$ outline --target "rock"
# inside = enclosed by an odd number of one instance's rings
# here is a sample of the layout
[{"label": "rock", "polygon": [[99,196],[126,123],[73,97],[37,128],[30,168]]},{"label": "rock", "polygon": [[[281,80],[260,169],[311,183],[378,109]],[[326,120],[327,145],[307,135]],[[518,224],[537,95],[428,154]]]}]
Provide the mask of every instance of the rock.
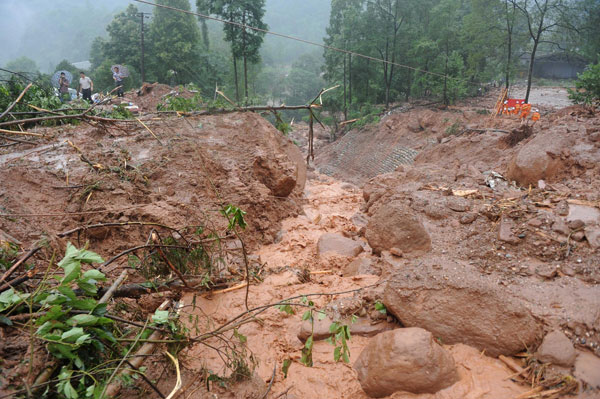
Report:
[{"label": "rock", "polygon": [[594,207],[590,206],[573,204],[568,204],[568,212],[567,221],[570,222],[578,220],[582,221],[585,224],[589,224],[600,223],[600,210]]},{"label": "rock", "polygon": [[402,258],[404,255],[402,251],[398,248],[395,247],[391,248],[390,251],[389,251],[391,255]]},{"label": "rock", "polygon": [[593,249],[597,249],[600,248],[600,227],[598,226],[587,226],[584,231],[585,235],[585,237],[587,240],[589,244]]},{"label": "rock", "polygon": [[577,242],[582,242],[585,237],[585,233],[582,231],[577,231],[571,235],[571,239]]},{"label": "rock", "polygon": [[571,148],[575,139],[568,135],[556,134],[551,130],[547,130],[546,134],[536,134],[530,141],[523,145],[516,155],[512,159],[509,163],[506,175],[507,180],[513,180],[523,186],[534,185],[540,180],[550,181],[560,173],[564,167],[563,161],[561,159],[561,151],[566,148]]},{"label": "rock", "polygon": [[507,243],[514,244],[519,243],[519,239],[512,232],[512,227],[515,225],[511,219],[504,217],[503,216],[499,224],[498,237],[499,240]]},{"label": "rock", "polygon": [[409,207],[405,206],[401,201],[393,201],[389,203],[381,206],[371,217],[367,226],[365,237],[375,253],[379,253],[383,250],[388,250],[394,247],[405,253],[420,251],[429,251],[431,248],[431,240],[429,235],[421,222]]},{"label": "rock", "polygon": [[454,197],[454,196],[446,199],[446,206],[450,209],[457,212],[465,212],[469,210],[470,210],[470,202],[466,199],[462,197]]},{"label": "rock", "polygon": [[556,219],[552,225],[552,229],[553,231],[563,235],[567,236],[570,234],[570,230],[565,221],[561,219]]},{"label": "rock", "polygon": [[361,386],[367,395],[378,398],[388,396],[400,390],[417,394],[422,393],[433,393],[453,385],[459,378],[452,355],[434,341],[433,335],[428,331],[418,328],[405,328],[381,333],[374,337],[360,355],[354,366]]},{"label": "rock", "polygon": [[331,334],[329,329],[333,321],[327,316],[321,320],[319,318],[315,312],[314,317],[314,325],[308,320],[304,320],[301,325],[300,331],[298,332],[297,336],[300,341],[305,342],[312,333],[314,341],[322,340],[328,338]]},{"label": "rock", "polygon": [[325,233],[319,237],[317,245],[318,254],[323,255],[327,253],[332,253],[343,256],[350,257],[356,256],[364,250],[364,249],[360,243],[351,239],[347,238],[340,234],[334,233]]},{"label": "rock", "polygon": [[572,366],[574,364],[576,357],[576,352],[574,346],[566,335],[560,331],[556,330],[547,334],[544,338],[542,343],[537,351],[537,359],[545,363],[550,363],[556,365],[568,367]]},{"label": "rock", "polygon": [[546,184],[544,180],[539,180],[538,183],[538,188],[542,190],[545,190],[546,186]]},{"label": "rock", "polygon": [[441,339],[446,344],[463,343],[485,351],[489,356],[510,355],[534,344],[539,336],[540,329],[538,323],[525,306],[523,301],[506,295],[505,288],[499,285],[493,277],[480,275],[473,266],[448,260],[441,261],[437,259],[434,264],[408,265],[390,279],[384,291],[383,302],[389,313],[393,314],[404,326],[425,328]]},{"label": "rock", "polygon": [[477,218],[479,216],[475,213],[467,213],[463,215],[462,215],[459,221],[462,224],[470,224],[474,222]]},{"label": "rock", "polygon": [[592,387],[596,389],[600,388],[600,358],[597,357],[590,353],[584,352],[579,353],[575,362],[575,367],[574,376],[579,379],[583,381]]},{"label": "rock", "polygon": [[373,261],[369,258],[365,258],[361,257],[354,260],[347,265],[342,271],[342,275],[346,277],[358,275],[378,275],[379,273],[377,269],[373,265]]},{"label": "rock", "polygon": [[368,318],[361,317],[355,322],[350,324],[350,331],[352,335],[371,337],[383,332],[392,330],[398,326],[397,324],[385,321],[385,320],[374,323]]},{"label": "rock", "polygon": [[439,204],[429,204],[424,207],[423,212],[430,218],[436,220],[440,220],[444,219],[448,217],[449,212]]},{"label": "rock", "polygon": [[585,224],[582,220],[578,219],[576,219],[568,222],[568,227],[572,230],[577,230],[582,228],[586,225]]},{"label": "rock", "polygon": [[264,185],[270,189],[273,195],[281,197],[286,197],[293,191],[296,186],[297,171],[293,162],[287,161],[276,157],[272,158],[265,156],[257,156],[254,161],[253,166],[254,174]]}]

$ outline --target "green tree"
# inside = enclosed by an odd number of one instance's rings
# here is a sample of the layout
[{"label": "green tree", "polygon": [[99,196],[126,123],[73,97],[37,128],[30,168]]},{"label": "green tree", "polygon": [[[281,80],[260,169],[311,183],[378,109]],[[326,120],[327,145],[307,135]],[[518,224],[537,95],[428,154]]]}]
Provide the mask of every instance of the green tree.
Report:
[{"label": "green tree", "polygon": [[[150,47],[150,55],[146,74],[162,82],[167,82],[173,85],[203,80],[199,75],[200,47],[200,32],[194,16],[167,9],[155,7],[148,34]],[[189,0],[158,0],[156,3],[189,11],[190,7]]]},{"label": "green tree", "polygon": [[236,95],[238,102],[240,97],[239,92],[238,69],[237,62],[240,58],[243,62],[244,80],[244,89],[246,101],[249,97],[248,80],[248,63],[257,64],[260,60],[259,51],[266,33],[246,28],[245,25],[264,30],[269,29],[263,21],[265,10],[265,0],[197,0],[197,7],[232,22],[238,25],[229,24],[225,24],[223,28],[225,35],[225,41],[230,42],[234,71],[234,76]]},{"label": "green tree", "polygon": [[116,15],[106,28],[108,35],[107,40],[96,39],[92,45],[92,52],[101,51],[102,56],[99,60],[94,53],[89,57],[93,60],[94,68],[99,65],[98,61],[102,62],[107,58],[117,64],[125,64],[135,66],[136,70],[139,70],[141,55],[140,41],[141,29],[141,25],[138,15],[138,10],[136,6],[130,4],[124,11]]},{"label": "green tree", "polygon": [[76,79],[77,78],[80,71],[80,70],[73,65],[67,60],[65,59],[55,66],[54,71],[54,72],[62,70],[66,70],[72,74],[74,79]]}]

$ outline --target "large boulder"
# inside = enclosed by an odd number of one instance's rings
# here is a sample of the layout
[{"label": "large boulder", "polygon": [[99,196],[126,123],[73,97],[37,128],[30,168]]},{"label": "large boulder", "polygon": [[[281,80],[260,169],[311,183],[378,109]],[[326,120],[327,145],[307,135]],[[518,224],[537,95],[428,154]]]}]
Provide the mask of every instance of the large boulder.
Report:
[{"label": "large boulder", "polygon": [[404,328],[381,333],[372,338],[367,346],[360,355],[354,366],[362,388],[369,396],[378,398],[388,396],[400,390],[417,394],[422,393],[433,393],[450,386],[458,381],[458,375],[454,361],[450,353],[435,342],[433,335],[429,332],[420,328]]},{"label": "large boulder", "polygon": [[325,233],[319,237],[317,245],[318,254],[321,255],[330,254],[334,254],[349,257],[354,257],[361,253],[364,249],[360,243],[337,233]]},{"label": "large boulder", "polygon": [[429,251],[431,248],[431,240],[428,233],[419,219],[411,209],[401,201],[397,200],[380,206],[370,219],[367,226],[365,237],[375,253],[381,253],[382,250],[389,250],[395,247],[405,253],[420,251]]},{"label": "large boulder", "polygon": [[408,266],[390,279],[384,291],[383,301],[388,311],[398,318],[403,325],[425,328],[447,344],[464,343],[485,351],[490,356],[510,355],[535,344],[540,332],[540,327],[535,319],[520,300],[511,298],[492,276],[483,276],[470,265],[438,260],[437,262]]},{"label": "large boulder", "polygon": [[558,176],[564,169],[564,163],[561,157],[561,152],[565,149],[572,147],[574,143],[574,139],[566,134],[553,134],[551,138],[546,134],[538,134],[521,148],[509,163],[506,175],[508,179],[513,180],[524,186],[531,184],[535,186],[539,180],[551,181],[553,178]]}]

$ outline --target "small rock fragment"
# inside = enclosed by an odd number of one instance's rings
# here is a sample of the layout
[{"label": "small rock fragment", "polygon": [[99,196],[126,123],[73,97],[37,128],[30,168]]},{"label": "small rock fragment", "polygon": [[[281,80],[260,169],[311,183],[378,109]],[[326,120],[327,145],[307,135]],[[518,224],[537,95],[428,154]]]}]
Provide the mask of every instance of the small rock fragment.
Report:
[{"label": "small rock fragment", "polygon": [[462,215],[459,221],[462,224],[470,224],[474,222],[477,218],[479,216],[475,213],[467,213],[463,215]]},{"label": "small rock fragment", "polygon": [[503,217],[500,222],[499,226],[498,237],[499,240],[505,242],[512,244],[516,244],[520,241],[512,232],[512,228],[515,224],[509,218]]},{"label": "small rock fragment", "polygon": [[585,235],[585,237],[587,240],[589,244],[593,249],[597,249],[600,248],[600,227],[598,226],[587,226],[584,231]]}]

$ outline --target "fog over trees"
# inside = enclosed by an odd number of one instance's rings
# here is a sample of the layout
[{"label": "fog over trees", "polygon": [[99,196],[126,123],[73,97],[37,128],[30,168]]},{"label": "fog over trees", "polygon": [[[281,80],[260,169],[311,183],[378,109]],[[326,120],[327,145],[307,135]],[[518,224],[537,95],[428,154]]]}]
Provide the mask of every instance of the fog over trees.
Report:
[{"label": "fog over trees", "polygon": [[125,64],[132,73],[126,84],[131,88],[141,84],[140,11],[151,17],[145,20],[145,81],[156,81],[172,85],[194,83],[206,97],[212,95],[216,85],[237,101],[252,102],[302,103],[309,99],[310,93],[326,86],[341,85],[329,102],[338,110],[358,109],[364,104],[388,104],[412,98],[432,97],[449,104],[464,96],[475,94],[490,82],[509,85],[514,80],[526,81],[530,86],[537,57],[552,55],[574,60],[583,65],[597,62],[600,45],[600,2],[593,0],[211,0],[155,0],[159,4],[194,11],[327,45],[344,51],[328,49],[209,20],[128,0],[58,0],[50,2],[43,0],[3,0],[0,4],[0,34],[3,38],[0,65],[7,69],[32,73],[54,73],[59,63],[63,69],[77,71],[70,63],[89,61],[88,71],[101,91],[112,85],[110,64]]}]

